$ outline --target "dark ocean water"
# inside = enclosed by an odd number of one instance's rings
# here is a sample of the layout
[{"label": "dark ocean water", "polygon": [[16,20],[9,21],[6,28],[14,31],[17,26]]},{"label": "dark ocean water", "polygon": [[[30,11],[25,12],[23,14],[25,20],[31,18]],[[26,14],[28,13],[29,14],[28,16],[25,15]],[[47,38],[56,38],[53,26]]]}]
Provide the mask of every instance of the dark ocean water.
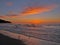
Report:
[{"label": "dark ocean water", "polygon": [[0,30],[4,30],[9,31],[15,33],[22,34],[27,36],[36,38],[44,40],[53,42],[60,43],[60,24],[38,24],[40,25],[34,24],[0,24]]}]

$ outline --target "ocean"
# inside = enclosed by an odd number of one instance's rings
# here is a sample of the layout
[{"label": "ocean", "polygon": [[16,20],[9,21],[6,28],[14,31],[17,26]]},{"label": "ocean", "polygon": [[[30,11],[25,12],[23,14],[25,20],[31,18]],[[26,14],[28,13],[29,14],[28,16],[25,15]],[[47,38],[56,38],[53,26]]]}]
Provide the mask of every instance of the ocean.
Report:
[{"label": "ocean", "polygon": [[[57,24],[8,24],[10,23],[6,24],[8,23],[4,24],[5,23],[1,24],[0,25],[0,30],[8,31],[16,34],[21,34],[26,36],[31,37],[38,39],[40,39],[46,41],[48,42],[46,43],[50,42],[54,42],[56,44],[49,44],[52,45],[60,45],[60,24],[55,23]],[[40,44],[43,45],[49,45],[47,44]],[[43,41],[42,43],[44,43]]]}]

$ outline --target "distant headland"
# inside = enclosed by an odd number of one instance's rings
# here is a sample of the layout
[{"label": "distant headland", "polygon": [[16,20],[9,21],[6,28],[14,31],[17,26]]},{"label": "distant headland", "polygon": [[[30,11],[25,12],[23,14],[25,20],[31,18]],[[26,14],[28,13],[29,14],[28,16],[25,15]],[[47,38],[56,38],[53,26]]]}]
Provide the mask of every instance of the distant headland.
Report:
[{"label": "distant headland", "polygon": [[7,20],[0,19],[0,23],[12,23],[9,21],[5,21]]}]

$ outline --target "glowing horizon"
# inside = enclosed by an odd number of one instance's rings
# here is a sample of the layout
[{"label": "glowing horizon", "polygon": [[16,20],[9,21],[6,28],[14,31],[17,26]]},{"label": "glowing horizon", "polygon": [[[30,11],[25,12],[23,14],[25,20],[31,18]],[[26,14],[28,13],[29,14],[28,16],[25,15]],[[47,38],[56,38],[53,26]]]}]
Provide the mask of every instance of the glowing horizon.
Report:
[{"label": "glowing horizon", "polygon": [[[53,2],[53,1],[48,1],[49,2],[49,4],[46,2],[47,0],[46,1],[40,1],[40,3],[38,3],[39,2],[39,0],[36,1],[33,1],[31,0],[31,1],[26,0],[26,2],[25,1],[22,1],[22,3],[20,1],[13,1],[11,0],[11,1],[5,1],[5,2],[1,1],[2,3],[1,4],[2,4],[2,6],[0,5],[1,8],[1,11],[0,11],[0,17],[1,19],[8,20],[8,21],[11,21],[12,23],[33,23],[33,24],[39,24],[39,23],[60,23],[60,20],[59,19],[60,19],[60,13],[59,14],[60,10],[59,10],[60,8],[59,8],[60,6],[59,5],[60,5],[60,3],[59,4],[56,2],[54,1],[54,3],[50,3]],[[36,5],[35,3],[37,3]],[[29,4],[28,6],[27,4]],[[2,8],[3,6],[4,8]],[[30,2],[28,3],[28,2]],[[24,4],[24,3],[26,3]],[[46,3],[44,4],[44,3]],[[59,2],[59,1],[58,2]],[[33,3],[34,2],[34,3]],[[42,3],[41,3],[42,2]],[[29,3],[30,3],[30,4]],[[32,4],[31,4],[32,3]],[[41,4],[40,3],[41,3]],[[48,5],[47,4],[48,4]],[[16,9],[17,8],[17,9]]]}]

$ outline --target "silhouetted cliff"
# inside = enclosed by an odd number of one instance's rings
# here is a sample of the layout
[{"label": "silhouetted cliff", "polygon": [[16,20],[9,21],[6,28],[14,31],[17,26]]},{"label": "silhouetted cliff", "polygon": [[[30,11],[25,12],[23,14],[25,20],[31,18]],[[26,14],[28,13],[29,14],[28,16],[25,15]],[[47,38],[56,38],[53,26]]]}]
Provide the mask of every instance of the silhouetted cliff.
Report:
[{"label": "silhouetted cliff", "polygon": [[0,19],[0,23],[12,23],[9,21],[7,21]]}]

